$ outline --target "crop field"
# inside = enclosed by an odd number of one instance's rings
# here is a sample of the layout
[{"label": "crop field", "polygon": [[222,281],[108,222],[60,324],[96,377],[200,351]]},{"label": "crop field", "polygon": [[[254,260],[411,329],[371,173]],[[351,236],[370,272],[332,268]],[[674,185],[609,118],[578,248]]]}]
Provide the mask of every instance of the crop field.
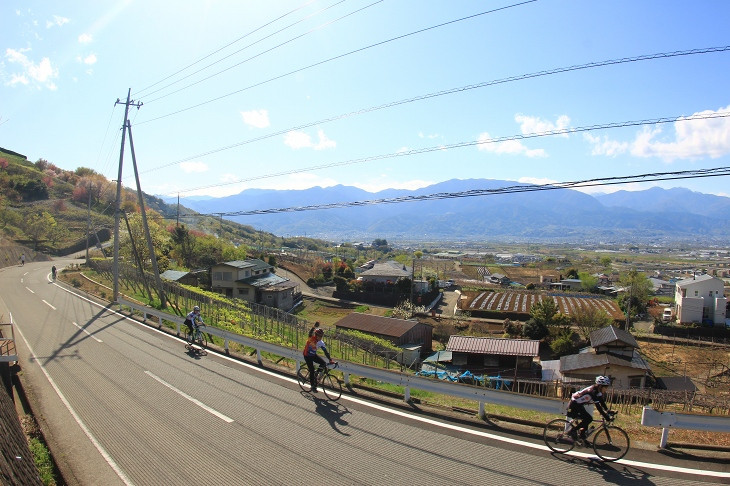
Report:
[{"label": "crop field", "polygon": [[511,313],[529,314],[532,306],[544,299],[553,299],[561,313],[570,315],[581,309],[597,308],[603,310],[614,319],[622,320],[624,316],[617,304],[613,301],[605,298],[590,296],[583,296],[563,294],[540,294],[532,292],[506,291],[463,291],[461,308],[466,311],[513,312]]}]

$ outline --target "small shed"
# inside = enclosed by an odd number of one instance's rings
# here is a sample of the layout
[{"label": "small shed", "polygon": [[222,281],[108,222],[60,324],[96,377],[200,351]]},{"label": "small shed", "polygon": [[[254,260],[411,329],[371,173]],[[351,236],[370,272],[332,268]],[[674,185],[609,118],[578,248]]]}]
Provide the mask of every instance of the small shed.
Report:
[{"label": "small shed", "polygon": [[423,351],[431,352],[433,329],[431,325],[417,321],[392,318],[360,313],[351,313],[335,323],[336,329],[355,330],[385,339],[397,346],[419,345]]},{"label": "small shed", "polygon": [[446,349],[452,353],[452,363],[477,374],[483,373],[492,374],[501,374],[507,372],[513,373],[515,378],[520,375],[525,376],[532,376],[532,365],[534,360],[539,354],[539,340],[499,338],[479,337],[456,335],[452,335],[449,339]]},{"label": "small shed", "polygon": [[186,285],[198,286],[199,280],[196,274],[192,272],[186,271],[171,270],[167,270],[161,274],[159,278],[171,281]]}]

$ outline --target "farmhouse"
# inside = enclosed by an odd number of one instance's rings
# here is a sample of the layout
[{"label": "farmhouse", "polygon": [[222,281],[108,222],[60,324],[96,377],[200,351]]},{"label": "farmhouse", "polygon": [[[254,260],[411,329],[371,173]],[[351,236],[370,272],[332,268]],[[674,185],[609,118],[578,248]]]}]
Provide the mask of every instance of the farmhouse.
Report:
[{"label": "farmhouse", "polygon": [[286,278],[276,275],[272,266],[258,259],[250,259],[242,261],[231,261],[214,265],[211,270],[212,291],[223,294],[228,297],[241,299],[251,303],[256,303],[287,310],[292,308],[297,294],[297,285]]},{"label": "farmhouse", "polygon": [[699,275],[676,282],[675,300],[677,308],[677,321],[681,323],[707,322],[716,326],[725,326],[727,300],[724,296],[724,285],[723,280],[709,275]]},{"label": "farmhouse", "polygon": [[363,271],[360,275],[364,284],[367,283],[380,284],[393,283],[393,284],[402,278],[411,278],[411,273],[404,265],[395,261],[389,261],[384,263],[375,263],[371,269]]},{"label": "farmhouse", "polygon": [[611,326],[607,326],[592,332],[589,337],[591,346],[576,354],[564,356],[557,360],[542,362],[543,368],[543,380],[556,380],[566,382],[592,382],[596,375],[605,375],[611,377],[613,386],[618,389],[626,389],[634,387],[644,388],[646,384],[646,378],[650,373],[650,367],[639,354],[639,345],[630,333]]}]

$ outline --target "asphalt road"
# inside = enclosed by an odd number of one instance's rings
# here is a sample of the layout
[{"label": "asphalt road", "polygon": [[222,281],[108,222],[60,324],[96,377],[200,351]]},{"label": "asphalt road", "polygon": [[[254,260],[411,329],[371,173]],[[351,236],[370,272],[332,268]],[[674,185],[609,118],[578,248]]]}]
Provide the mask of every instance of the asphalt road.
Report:
[{"label": "asphalt road", "polygon": [[[589,484],[690,485],[702,480],[721,482],[730,480],[727,463],[673,462],[678,467],[724,471],[724,478],[689,475],[690,469],[659,469],[639,463],[603,464],[585,456],[553,456],[534,439],[487,434],[477,426],[452,424],[344,395],[337,404],[301,391],[290,378],[210,353],[203,357],[190,355],[179,340],[133,321],[76,294],[71,289],[49,281],[50,263],[32,263],[0,270],[0,314],[14,319],[24,383],[36,402],[36,411],[69,484],[126,484],[147,485],[194,484],[297,484],[315,482],[326,484],[498,484],[502,485],[561,484]],[[653,456],[631,451],[629,460],[653,462]]]}]

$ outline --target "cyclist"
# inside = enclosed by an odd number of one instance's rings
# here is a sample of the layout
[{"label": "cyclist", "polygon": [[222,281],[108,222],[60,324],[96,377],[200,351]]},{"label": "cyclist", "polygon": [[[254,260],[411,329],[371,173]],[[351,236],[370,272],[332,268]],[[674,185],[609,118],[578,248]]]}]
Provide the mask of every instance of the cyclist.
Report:
[{"label": "cyclist", "polygon": [[[193,340],[195,336],[195,332],[201,324],[203,327],[205,324],[202,319],[200,315],[200,308],[196,305],[191,312],[187,314],[184,324],[189,328],[190,332],[191,340]],[[197,325],[196,321],[199,323]]]},{"label": "cyclist", "polygon": [[317,392],[317,378],[315,370],[315,362],[319,363],[321,369],[325,368],[327,364],[324,359],[317,354],[318,350],[322,349],[325,355],[329,360],[329,364],[333,364],[334,362],[330,355],[322,338],[325,332],[320,328],[316,328],[312,336],[308,338],[303,353],[305,361],[309,370],[311,389],[312,392]]},{"label": "cyclist", "polygon": [[600,375],[596,377],[594,384],[572,394],[567,414],[568,418],[581,420],[577,428],[573,428],[571,432],[571,439],[577,439],[579,434],[581,439],[585,439],[585,434],[588,427],[593,420],[592,414],[587,411],[585,405],[594,404],[605,420],[610,420],[614,412],[607,408],[604,395],[606,390],[611,383],[610,377]]},{"label": "cyclist", "polygon": [[55,266],[56,265],[52,266],[52,280],[56,281],[57,270]]}]

